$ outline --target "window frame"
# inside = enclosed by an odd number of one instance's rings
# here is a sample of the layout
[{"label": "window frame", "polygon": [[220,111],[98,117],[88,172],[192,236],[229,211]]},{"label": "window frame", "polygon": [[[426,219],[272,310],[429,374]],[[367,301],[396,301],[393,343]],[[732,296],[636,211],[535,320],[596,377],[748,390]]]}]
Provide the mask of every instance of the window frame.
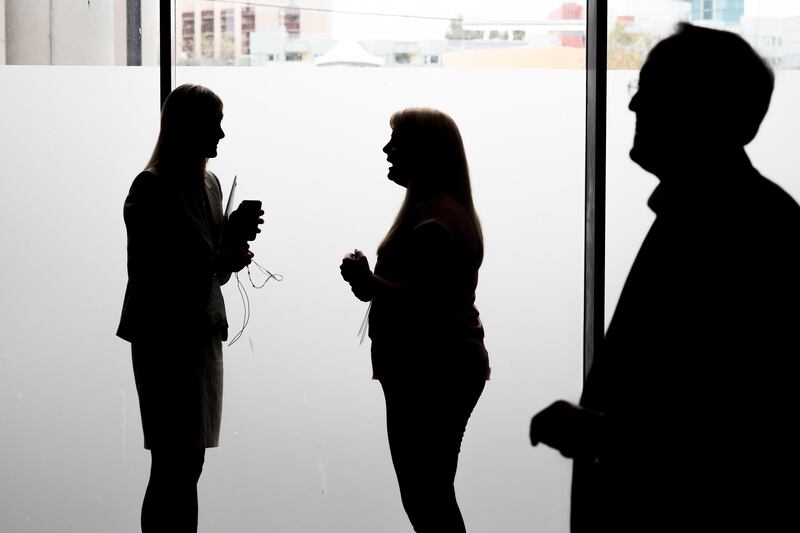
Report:
[{"label": "window frame", "polygon": [[586,115],[585,184],[586,188],[585,211],[584,274],[584,333],[583,346],[584,380],[587,376],[593,361],[599,351],[604,336],[606,220],[606,137],[607,115],[607,43],[608,9],[606,0],[587,0],[586,85]]}]

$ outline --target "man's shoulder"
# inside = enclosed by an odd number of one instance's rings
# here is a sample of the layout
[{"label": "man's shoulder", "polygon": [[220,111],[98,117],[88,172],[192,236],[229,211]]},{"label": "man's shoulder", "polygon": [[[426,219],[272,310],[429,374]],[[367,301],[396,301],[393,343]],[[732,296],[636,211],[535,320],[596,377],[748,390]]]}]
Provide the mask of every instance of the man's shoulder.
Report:
[{"label": "man's shoulder", "polygon": [[773,181],[759,174],[744,191],[745,199],[753,214],[767,222],[786,224],[793,226],[800,226],[800,206],[794,198],[779,185]]},{"label": "man's shoulder", "polygon": [[781,186],[772,180],[759,174],[757,179],[755,180],[764,195],[769,198],[774,200],[776,204],[780,203],[784,207],[789,209],[800,210],[800,206],[792,196]]}]

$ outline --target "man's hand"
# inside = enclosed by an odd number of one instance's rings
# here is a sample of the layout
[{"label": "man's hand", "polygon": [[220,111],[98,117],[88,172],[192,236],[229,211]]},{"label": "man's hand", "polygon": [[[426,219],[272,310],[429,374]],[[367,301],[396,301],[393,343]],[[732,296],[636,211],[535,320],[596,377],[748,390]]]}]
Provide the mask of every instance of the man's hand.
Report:
[{"label": "man's hand", "polygon": [[569,458],[584,457],[596,457],[601,444],[600,439],[602,419],[602,415],[572,404],[562,400],[555,402],[534,416],[531,422],[530,431],[531,444],[535,446],[542,443],[557,450],[564,456]]}]

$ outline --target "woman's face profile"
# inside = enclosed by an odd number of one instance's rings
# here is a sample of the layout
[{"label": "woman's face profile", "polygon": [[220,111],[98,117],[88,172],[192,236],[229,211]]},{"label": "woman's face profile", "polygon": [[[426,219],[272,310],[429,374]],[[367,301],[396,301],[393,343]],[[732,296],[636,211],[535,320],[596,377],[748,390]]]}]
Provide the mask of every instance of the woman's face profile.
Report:
[{"label": "woman's face profile", "polygon": [[404,142],[404,138],[397,130],[393,130],[389,142],[383,147],[383,151],[387,156],[387,160],[390,164],[387,175],[388,179],[403,187],[407,187],[409,179],[409,158],[408,146]]},{"label": "woman's face profile", "polygon": [[213,158],[217,156],[217,147],[220,140],[225,137],[221,124],[223,115],[221,110],[200,111],[195,116],[186,118],[181,127],[182,131],[179,141],[184,148],[186,155],[192,158]]},{"label": "woman's face profile", "polygon": [[220,140],[225,137],[224,132],[221,127],[221,123],[223,116],[221,111],[215,116],[210,117],[202,123],[198,133],[197,145],[202,157],[212,158],[217,156],[217,147]]}]

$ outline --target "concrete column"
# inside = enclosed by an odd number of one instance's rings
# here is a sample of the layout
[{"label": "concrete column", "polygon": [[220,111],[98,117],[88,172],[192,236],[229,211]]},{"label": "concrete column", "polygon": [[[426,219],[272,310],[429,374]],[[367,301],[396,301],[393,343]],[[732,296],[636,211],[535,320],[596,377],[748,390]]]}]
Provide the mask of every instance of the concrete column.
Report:
[{"label": "concrete column", "polygon": [[55,0],[6,0],[6,56],[8,64],[100,65],[113,65],[115,57],[114,48],[114,2],[93,0],[88,2],[67,2]]},{"label": "concrete column", "polygon": [[221,43],[222,39],[221,16],[221,7],[219,3],[214,3],[213,34],[213,57],[216,59],[220,59],[222,55]]},{"label": "concrete column", "polygon": [[239,61],[242,56],[241,46],[242,48],[242,37],[241,26],[242,22],[241,11],[241,4],[236,4],[234,8],[234,54],[235,62],[238,66]]},{"label": "concrete column", "polygon": [[52,64],[50,16],[52,0],[5,0],[5,16],[6,60],[7,64],[47,65]]},{"label": "concrete column", "polygon": [[67,65],[114,65],[114,2],[93,0],[64,2],[54,0],[53,47],[53,63]]},{"label": "concrete column", "polygon": [[202,9],[197,1],[194,6],[194,15],[195,19],[194,30],[194,56],[191,62],[195,62],[202,58],[201,37],[201,32],[202,22],[201,13]]},{"label": "concrete column", "polygon": [[5,4],[6,0],[0,0],[0,65],[6,65],[6,40],[5,19],[6,21],[5,12],[6,7]]},{"label": "concrete column", "polygon": [[116,39],[117,53],[116,64],[135,66],[142,66],[142,42],[143,38],[142,27],[142,0],[116,0],[116,26],[117,30]]}]

